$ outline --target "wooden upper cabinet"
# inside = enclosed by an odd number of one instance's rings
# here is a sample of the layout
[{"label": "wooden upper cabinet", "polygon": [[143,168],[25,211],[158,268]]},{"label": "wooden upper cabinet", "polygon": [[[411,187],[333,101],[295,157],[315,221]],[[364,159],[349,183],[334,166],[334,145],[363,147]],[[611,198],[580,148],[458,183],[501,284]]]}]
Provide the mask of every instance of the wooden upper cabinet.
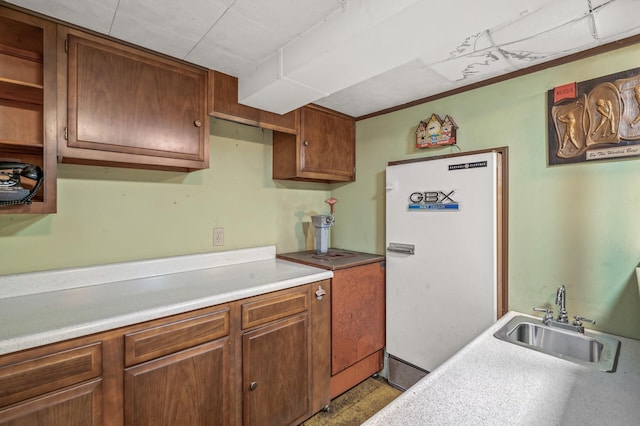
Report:
[{"label": "wooden upper cabinet", "polygon": [[0,214],[35,213],[39,214],[56,212],[56,180],[57,176],[56,153],[56,46],[55,37],[56,27],[54,23],[4,7],[0,5],[0,162],[21,163],[37,165],[43,172],[44,178],[36,190],[36,181],[21,176],[21,186],[27,191],[37,190],[30,204],[4,205],[0,206]]},{"label": "wooden upper cabinet", "polygon": [[207,168],[209,163],[209,123],[206,111],[207,75],[206,70],[69,28],[58,26],[58,82],[60,94],[58,98],[58,157],[63,162],[186,171]]},{"label": "wooden upper cabinet", "polygon": [[209,115],[219,118],[227,120],[260,127],[287,133],[296,134],[298,129],[298,109],[282,115],[243,105],[238,102],[238,78],[213,70],[209,70],[209,90],[208,97]]},{"label": "wooden upper cabinet", "polygon": [[325,182],[346,182],[355,180],[355,122],[354,118],[314,105],[309,105],[301,108],[300,121],[300,130],[298,135],[291,135],[279,132],[274,132],[273,139],[273,179],[303,180]]}]

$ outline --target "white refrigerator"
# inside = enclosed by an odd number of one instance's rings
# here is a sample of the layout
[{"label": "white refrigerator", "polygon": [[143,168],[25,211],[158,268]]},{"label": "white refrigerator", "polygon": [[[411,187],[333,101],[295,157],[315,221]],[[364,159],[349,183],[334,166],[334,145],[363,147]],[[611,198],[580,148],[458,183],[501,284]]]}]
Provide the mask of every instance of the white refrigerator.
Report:
[{"label": "white refrigerator", "polygon": [[493,152],[478,153],[389,163],[386,172],[386,341],[389,358],[389,381],[404,390],[428,372],[432,371],[497,320],[498,254],[499,177],[500,154]]}]

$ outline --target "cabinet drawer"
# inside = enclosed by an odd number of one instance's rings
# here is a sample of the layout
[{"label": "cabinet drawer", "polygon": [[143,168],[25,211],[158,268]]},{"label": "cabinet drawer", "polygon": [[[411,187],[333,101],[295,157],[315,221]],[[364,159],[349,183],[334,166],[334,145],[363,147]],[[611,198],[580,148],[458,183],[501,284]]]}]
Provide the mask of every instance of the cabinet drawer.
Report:
[{"label": "cabinet drawer", "polygon": [[73,386],[38,397],[30,399],[22,403],[14,404],[0,410],[0,425],[7,426],[27,425],[66,426],[80,425],[93,426],[103,425],[102,420],[102,397],[103,393],[102,386],[102,379],[95,379],[88,382]]},{"label": "cabinet drawer", "polygon": [[129,366],[188,348],[229,335],[230,329],[230,313],[228,307],[220,310],[188,319],[173,322],[137,332],[130,333],[125,335],[125,365]]},{"label": "cabinet drawer", "polygon": [[242,329],[244,329],[260,325],[273,321],[308,310],[309,306],[308,291],[306,287],[305,289],[296,292],[281,294],[275,296],[252,301],[242,304]]},{"label": "cabinet drawer", "polygon": [[4,406],[93,378],[100,376],[102,372],[102,344],[99,342],[89,345],[34,358],[0,367],[0,406]]}]

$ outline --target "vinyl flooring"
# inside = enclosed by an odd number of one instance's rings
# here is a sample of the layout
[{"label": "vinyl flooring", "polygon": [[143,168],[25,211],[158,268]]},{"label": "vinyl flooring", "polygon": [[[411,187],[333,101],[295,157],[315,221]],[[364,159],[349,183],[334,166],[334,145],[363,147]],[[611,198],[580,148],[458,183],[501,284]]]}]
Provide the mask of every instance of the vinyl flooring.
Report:
[{"label": "vinyl flooring", "polygon": [[312,417],[303,424],[303,426],[357,426],[361,424],[403,392],[393,387],[387,383],[386,379],[379,377],[375,378],[371,377],[360,384],[331,401],[329,412],[321,412]]}]

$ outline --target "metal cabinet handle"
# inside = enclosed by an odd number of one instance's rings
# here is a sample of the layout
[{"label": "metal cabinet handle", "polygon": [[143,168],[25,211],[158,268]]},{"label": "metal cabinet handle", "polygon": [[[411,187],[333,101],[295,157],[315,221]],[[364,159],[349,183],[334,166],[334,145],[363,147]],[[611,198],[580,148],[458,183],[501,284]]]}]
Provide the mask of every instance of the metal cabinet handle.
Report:
[{"label": "metal cabinet handle", "polygon": [[202,126],[202,122],[199,120],[195,120],[194,122],[194,126],[196,127],[200,127]]},{"label": "metal cabinet handle", "polygon": [[249,389],[252,391],[256,389],[257,387],[257,382],[251,382],[249,386]]},{"label": "metal cabinet handle", "polygon": [[387,251],[405,254],[414,255],[415,253],[415,246],[412,244],[393,243],[389,243],[389,246],[387,247]]},{"label": "metal cabinet handle", "polygon": [[307,140],[306,139],[303,143],[304,146],[308,146],[309,145],[309,141]]}]

